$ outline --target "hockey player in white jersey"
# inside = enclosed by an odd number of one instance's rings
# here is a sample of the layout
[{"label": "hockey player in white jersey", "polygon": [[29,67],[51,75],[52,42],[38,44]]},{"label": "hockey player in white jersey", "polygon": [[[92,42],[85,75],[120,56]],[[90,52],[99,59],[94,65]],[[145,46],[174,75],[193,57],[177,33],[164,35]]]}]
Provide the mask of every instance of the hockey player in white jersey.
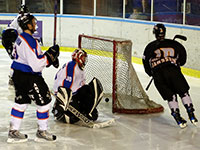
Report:
[{"label": "hockey player in white jersey", "polygon": [[[12,55],[13,47],[14,43],[18,36],[18,34],[21,34],[23,32],[21,28],[18,23],[18,18],[24,15],[24,14],[28,14],[29,12],[29,10],[27,6],[25,5],[21,5],[20,9],[19,10],[19,14],[10,22],[5,30],[3,30],[2,35],[2,44],[6,50],[10,58],[13,59],[14,57]],[[12,68],[10,71],[9,80],[9,85],[13,85],[12,77],[13,73],[13,72]]]},{"label": "hockey player in white jersey", "polygon": [[9,128],[8,138],[7,142],[11,143],[16,142],[24,142],[28,140],[28,136],[19,132],[19,131],[24,114],[29,104],[33,101],[36,103],[37,107],[38,129],[36,133],[36,140],[40,139],[44,140],[55,141],[57,136],[51,134],[47,132],[49,113],[51,98],[50,94],[49,89],[42,76],[42,70],[46,67],[50,66],[58,60],[59,52],[59,46],[57,45],[51,47],[44,53],[42,52],[37,40],[33,38],[32,34],[36,31],[36,27],[37,23],[36,19],[33,15],[29,14],[25,14],[25,15],[18,18],[19,24],[23,31],[17,38],[13,47],[13,51],[12,55],[14,58],[11,67],[14,71],[13,75],[13,79],[15,90],[15,102],[12,108],[11,113],[10,130]]},{"label": "hockey player in white jersey", "polygon": [[[82,49],[76,49],[72,54],[72,61],[69,62],[63,65],[63,66],[57,73],[55,77],[54,85],[53,89],[57,97],[53,107],[52,111],[56,120],[66,123],[74,124],[75,123],[81,123],[80,119],[67,109],[70,104],[72,106],[91,121],[96,121],[98,117],[98,113],[97,106],[101,100],[103,95],[103,89],[101,84],[99,80],[95,78],[88,84],[85,83],[85,75],[84,68],[87,62],[87,53]],[[64,99],[60,98],[58,97],[64,97]]]},{"label": "hockey player in white jersey", "polygon": [[24,14],[28,14],[30,13],[26,5],[21,5],[19,12],[19,13],[8,25],[6,29],[2,31],[2,44],[5,48],[8,54],[11,58],[11,59],[15,58],[12,56],[13,46],[13,45],[15,41],[17,38],[18,34],[21,34],[23,31],[19,25],[18,22],[18,18],[24,15]]}]

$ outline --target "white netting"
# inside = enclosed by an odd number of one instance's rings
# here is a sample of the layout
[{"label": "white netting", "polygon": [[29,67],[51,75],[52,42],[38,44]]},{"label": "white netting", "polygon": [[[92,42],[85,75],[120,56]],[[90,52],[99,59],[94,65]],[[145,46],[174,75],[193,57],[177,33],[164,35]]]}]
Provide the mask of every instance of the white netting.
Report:
[{"label": "white netting", "polygon": [[150,100],[147,95],[143,89],[131,62],[132,50],[132,43],[130,40],[126,40],[117,38],[93,36],[79,35],[79,47],[85,49],[88,53],[88,62],[86,66],[86,76],[87,82],[91,81],[94,77],[98,78],[101,82],[103,86],[104,92],[106,97],[112,96],[113,100],[113,112],[132,113],[148,113],[159,112],[163,111],[163,107],[160,105]]}]

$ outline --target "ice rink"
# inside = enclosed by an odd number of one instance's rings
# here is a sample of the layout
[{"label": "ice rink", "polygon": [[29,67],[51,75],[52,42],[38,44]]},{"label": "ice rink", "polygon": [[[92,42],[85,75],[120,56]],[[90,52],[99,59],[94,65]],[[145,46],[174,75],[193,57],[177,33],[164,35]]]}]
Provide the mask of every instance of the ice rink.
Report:
[{"label": "ice rink", "polygon": [[[151,99],[158,103],[163,105],[165,109],[163,113],[142,115],[118,114],[112,114],[111,109],[111,100],[107,104],[103,99],[99,106],[98,106],[100,114],[99,120],[114,118],[116,119],[116,123],[110,127],[99,129],[94,129],[61,123],[55,121],[51,113],[50,112],[49,125],[49,131],[57,135],[57,142],[50,142],[38,143],[34,142],[35,134],[37,129],[36,108],[34,102],[30,105],[25,113],[20,132],[28,134],[30,140],[26,143],[16,144],[8,144],[6,141],[8,132],[10,117],[10,112],[14,102],[14,90],[8,86],[8,77],[10,70],[11,61],[8,56],[5,50],[0,49],[0,71],[1,69],[0,78],[0,150],[75,150],[200,150],[200,126],[195,127],[188,121],[188,127],[184,129],[180,129],[171,115],[167,104],[160,96],[152,83],[151,87],[147,93]],[[200,79],[186,76],[187,80],[191,87],[190,93],[196,110],[196,117],[200,120],[200,106],[199,102],[200,98]],[[151,79],[144,73],[143,65],[133,64],[144,89]],[[51,67],[44,69],[43,76],[48,84],[50,89],[52,89],[54,76],[58,69]],[[70,57],[69,53],[63,52],[60,57],[60,66],[62,66]],[[187,114],[179,98],[180,110],[184,118],[188,120]],[[52,104],[53,106],[54,99],[53,98]]]}]

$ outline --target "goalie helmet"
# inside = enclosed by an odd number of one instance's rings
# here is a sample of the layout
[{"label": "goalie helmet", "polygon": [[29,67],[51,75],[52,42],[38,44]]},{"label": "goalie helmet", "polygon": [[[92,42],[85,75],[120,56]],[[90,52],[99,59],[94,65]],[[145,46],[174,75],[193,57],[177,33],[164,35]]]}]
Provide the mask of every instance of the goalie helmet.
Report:
[{"label": "goalie helmet", "polygon": [[156,24],[153,29],[153,34],[155,34],[156,39],[159,40],[163,40],[165,36],[166,32],[166,28],[165,28],[164,24]]},{"label": "goalie helmet", "polygon": [[[35,21],[37,21],[36,18],[32,15],[28,13],[27,14],[21,15],[18,19],[18,23],[20,27],[21,27],[23,31],[29,29],[27,25],[30,24],[33,26],[33,24],[32,20],[35,19]],[[35,31],[30,31],[33,32]]]},{"label": "goalie helmet", "polygon": [[79,48],[75,50],[72,54],[72,60],[76,62],[81,70],[83,70],[87,62],[87,53],[82,49]]}]

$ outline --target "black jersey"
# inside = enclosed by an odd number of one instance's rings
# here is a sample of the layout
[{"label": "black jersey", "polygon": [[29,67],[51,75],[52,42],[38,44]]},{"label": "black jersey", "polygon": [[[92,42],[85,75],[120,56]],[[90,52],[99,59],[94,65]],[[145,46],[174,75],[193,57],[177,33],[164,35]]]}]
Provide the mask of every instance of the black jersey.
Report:
[{"label": "black jersey", "polygon": [[180,66],[183,66],[186,62],[186,51],[184,47],[178,42],[173,40],[167,39],[162,40],[164,41],[160,41],[156,40],[148,44],[145,49],[143,57],[143,62],[145,70],[145,71],[149,76],[153,76],[155,86],[163,98],[163,99],[167,100],[171,100],[174,94],[178,94],[180,95],[185,93],[189,90],[189,86],[186,80],[181,72]]},{"label": "black jersey", "polygon": [[173,64],[173,65],[182,66],[186,63],[186,60],[187,56],[186,51],[182,44],[174,40],[168,39],[164,39],[163,41],[159,41],[157,40],[153,41],[147,45],[144,51],[143,58],[143,63],[145,70],[146,73],[150,76],[152,76],[152,72],[157,68],[162,67]]}]

